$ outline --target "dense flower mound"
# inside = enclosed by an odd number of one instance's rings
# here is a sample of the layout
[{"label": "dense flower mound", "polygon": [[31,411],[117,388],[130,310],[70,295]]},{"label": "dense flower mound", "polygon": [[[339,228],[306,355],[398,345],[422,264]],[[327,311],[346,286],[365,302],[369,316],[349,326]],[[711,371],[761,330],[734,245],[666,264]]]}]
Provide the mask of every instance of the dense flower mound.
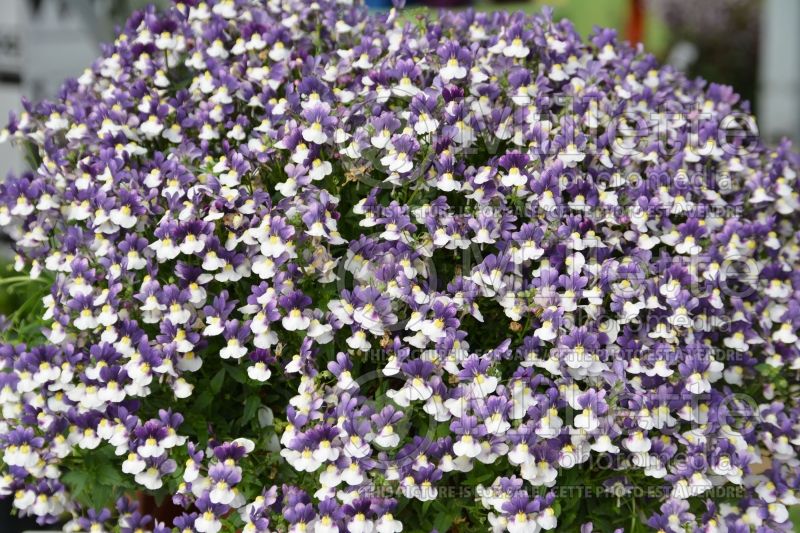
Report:
[{"label": "dense flower mound", "polygon": [[[542,530],[789,531],[787,506],[798,503],[800,308],[798,160],[786,142],[772,152],[754,136],[748,109],[729,88],[688,80],[602,29],[583,42],[571,25],[543,15],[447,13],[431,19],[395,11],[377,15],[343,1],[222,0],[177,3],[165,13],[139,12],[86,74],[65,84],[56,102],[28,103],[2,134],[25,148],[36,169],[0,184],[0,222],[17,244],[19,276],[6,281],[22,288],[29,300],[8,318],[0,351],[1,490],[20,512],[48,523],[70,514],[72,531],[330,532],[503,531],[526,533]],[[147,517],[136,503],[150,495],[171,500],[177,517]]]}]

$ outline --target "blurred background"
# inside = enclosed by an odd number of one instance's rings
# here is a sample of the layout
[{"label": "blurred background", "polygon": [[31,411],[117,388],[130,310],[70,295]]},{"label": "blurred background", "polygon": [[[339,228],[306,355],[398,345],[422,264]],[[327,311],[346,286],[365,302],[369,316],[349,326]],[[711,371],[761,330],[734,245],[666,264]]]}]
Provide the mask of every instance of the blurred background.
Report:
[{"label": "blurred background", "polygon": [[[570,18],[584,37],[595,26],[616,28],[624,39],[642,43],[663,62],[671,64],[693,76],[701,76],[711,81],[732,85],[755,109],[761,135],[770,142],[785,136],[800,141],[800,0],[535,0],[521,1],[481,0],[407,0],[407,9],[436,8],[539,11],[545,5],[551,6],[557,18]],[[21,97],[36,100],[55,96],[63,79],[78,76],[100,54],[99,43],[112,40],[115,30],[132,11],[148,4],[146,0],[0,0],[0,124],[5,124],[8,113],[19,110]],[[23,157],[7,144],[0,146],[0,176],[24,169]],[[0,501],[0,532],[15,533],[36,527],[30,522],[12,520],[9,516],[8,499]],[[0,313],[7,313],[17,305],[19,296],[4,290],[0,294]],[[9,246],[0,244],[0,277],[11,274]],[[389,9],[392,0],[365,0],[372,9]],[[166,5],[169,0],[155,0],[155,4]]]}]

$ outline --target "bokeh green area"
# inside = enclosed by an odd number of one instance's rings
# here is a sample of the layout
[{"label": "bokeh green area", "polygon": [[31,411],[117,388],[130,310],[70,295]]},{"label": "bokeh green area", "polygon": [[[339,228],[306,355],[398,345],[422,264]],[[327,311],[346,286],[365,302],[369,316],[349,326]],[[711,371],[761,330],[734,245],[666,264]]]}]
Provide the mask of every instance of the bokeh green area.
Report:
[{"label": "bokeh green area", "polygon": [[[475,9],[481,11],[495,11],[499,10],[520,11],[531,13],[539,12],[544,6],[552,7],[556,21],[565,18],[570,19],[583,37],[587,36],[596,26],[613,28],[617,29],[621,38],[625,38],[625,29],[629,19],[630,0],[543,0],[498,2],[483,0],[478,0],[474,5]],[[644,42],[646,49],[659,57],[666,53],[670,40],[669,30],[663,22],[650,11],[646,11],[644,33]]]},{"label": "bokeh green area", "polygon": [[42,320],[45,310],[43,298],[49,294],[54,280],[50,273],[42,273],[35,279],[31,279],[28,272],[16,272],[7,257],[9,244],[1,241],[0,258],[0,315],[2,315],[2,327],[0,327],[0,342],[11,343],[23,343],[29,346],[40,344],[47,342],[42,330],[48,325]]},{"label": "bokeh green area", "polygon": [[14,271],[12,262],[6,257],[0,257],[0,315],[9,316],[13,314],[16,310],[21,308],[27,299],[26,295],[27,289],[9,283],[9,280],[20,277],[20,273]]},{"label": "bokeh green area", "polygon": [[[483,10],[495,10],[499,8],[511,10],[521,10],[529,12],[535,12],[541,10],[542,6],[547,5],[553,7],[555,19],[567,18],[572,21],[579,32],[584,36],[588,35],[596,26],[614,28],[619,31],[621,37],[625,38],[625,28],[629,19],[630,0],[551,0],[531,2],[509,2],[497,3],[480,0],[476,5],[476,9]],[[646,12],[644,32],[644,45],[650,52],[660,55],[665,52],[669,42],[669,32],[664,23],[650,12]]]}]

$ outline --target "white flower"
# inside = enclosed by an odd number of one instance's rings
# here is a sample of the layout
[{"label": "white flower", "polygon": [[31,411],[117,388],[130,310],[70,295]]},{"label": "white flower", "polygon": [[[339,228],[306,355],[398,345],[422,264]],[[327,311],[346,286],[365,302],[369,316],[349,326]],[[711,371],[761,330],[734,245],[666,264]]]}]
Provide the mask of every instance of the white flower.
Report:
[{"label": "white flower", "polygon": [[376,533],[398,533],[403,531],[403,524],[398,520],[394,519],[393,515],[387,513],[380,517],[375,524],[375,529]]},{"label": "white flower", "polygon": [[414,131],[419,135],[425,135],[429,133],[435,132],[439,127],[439,121],[426,113],[421,113],[418,118],[416,123],[414,125]]},{"label": "white flower", "polygon": [[264,382],[268,381],[271,375],[271,370],[267,367],[265,363],[259,361],[254,364],[248,367],[247,372],[248,376],[255,381]]},{"label": "white flower", "polygon": [[321,462],[314,458],[312,450],[306,449],[300,452],[284,449],[280,452],[294,468],[299,471],[314,472],[321,466]]},{"label": "white flower", "polygon": [[511,187],[523,186],[527,184],[528,179],[525,175],[521,173],[519,168],[513,167],[507,171],[509,172],[503,174],[501,178],[501,182],[504,186]]},{"label": "white flower", "polygon": [[467,457],[474,458],[481,454],[482,449],[480,442],[476,441],[471,435],[467,434],[462,436],[453,444],[453,452],[459,457]]},{"label": "white flower", "polygon": [[550,71],[547,76],[552,80],[557,82],[566,80],[570,76],[564,71],[563,65],[559,64],[553,64]]},{"label": "white flower", "polygon": [[308,316],[304,315],[302,311],[298,309],[291,309],[287,315],[282,318],[281,325],[288,331],[292,331],[305,330],[309,327],[310,319]]},{"label": "white flower", "polygon": [[180,248],[169,238],[164,238],[151,243],[148,247],[155,251],[159,262],[162,262],[176,258],[180,252]]},{"label": "white flower", "polygon": [[217,518],[211,511],[207,511],[197,517],[194,522],[194,526],[199,533],[215,533],[219,532],[222,526],[221,522]]},{"label": "white flower", "polygon": [[445,65],[439,72],[440,75],[445,83],[449,83],[452,79],[462,79],[466,77],[467,71],[465,67],[461,66],[456,58],[450,58]]},{"label": "white flower", "polygon": [[83,138],[87,135],[88,131],[88,127],[84,124],[76,124],[69,129],[65,136],[68,141],[79,140]]},{"label": "white flower", "polygon": [[575,416],[574,423],[574,427],[587,430],[588,431],[593,431],[599,427],[599,420],[598,418],[591,408],[585,408],[580,413]]},{"label": "white flower", "polygon": [[87,308],[82,310],[77,318],[73,322],[74,326],[80,330],[84,331],[87,330],[92,330],[98,326],[98,322],[96,317],[92,313],[90,309]]},{"label": "white flower", "polygon": [[543,530],[548,530],[556,528],[558,522],[555,513],[554,509],[551,507],[546,507],[536,518],[537,523]]},{"label": "white flower", "polygon": [[640,431],[636,431],[622,441],[627,449],[634,453],[643,452],[648,452],[651,447],[651,441]]},{"label": "white flower", "polygon": [[189,233],[184,239],[180,246],[179,245],[180,252],[186,255],[191,255],[198,254],[204,250],[205,246],[205,239],[198,239],[196,235]]},{"label": "white flower", "polygon": [[223,481],[220,481],[212,485],[211,491],[209,493],[209,498],[212,503],[227,505],[231,503],[235,497],[235,493],[227,483]]},{"label": "white flower", "polygon": [[[349,466],[341,471],[341,479],[351,486],[357,486],[364,482],[364,477],[363,473],[360,468],[356,462],[351,462]],[[367,455],[369,452],[367,450]]]},{"label": "white flower", "polygon": [[774,332],[772,336],[773,340],[787,345],[796,343],[798,340],[798,336],[794,333],[792,325],[790,322],[787,322],[782,324],[778,331]]},{"label": "white flower", "polygon": [[139,129],[147,138],[151,139],[157,137],[164,130],[164,125],[160,123],[157,116],[151,115],[147,120],[142,123]]},{"label": "white flower", "polygon": [[246,347],[241,345],[237,338],[232,338],[228,340],[227,345],[221,349],[219,354],[222,359],[239,359],[243,357],[248,351]]},{"label": "white flower", "polygon": [[135,477],[136,482],[144,486],[150,490],[158,490],[163,484],[159,470],[153,466],[136,474]]},{"label": "white flower", "polygon": [[184,378],[180,377],[173,384],[173,392],[176,398],[181,398],[179,399],[188,398],[192,394],[194,386],[186,381]]},{"label": "white flower", "polygon": [[413,160],[404,152],[398,152],[393,149],[390,149],[388,154],[381,158],[380,162],[392,172],[403,174],[411,171],[413,167]]},{"label": "white flower", "polygon": [[287,58],[291,51],[285,47],[283,42],[277,41],[273,46],[268,54],[270,59],[276,62],[280,62]]},{"label": "white flower", "polygon": [[309,142],[317,144],[323,144],[327,142],[328,138],[327,134],[324,131],[321,124],[318,122],[313,122],[310,126],[303,129],[302,133],[303,139]]},{"label": "white flower", "polygon": [[20,445],[22,446],[11,445],[5,450],[3,458],[4,462],[8,465],[22,467],[28,469],[33,467],[39,462],[39,456],[38,452],[34,450],[27,444]]},{"label": "white flower", "polygon": [[541,528],[533,516],[520,512],[512,516],[508,517],[508,521],[506,526],[508,533],[538,533]]},{"label": "white flower", "polygon": [[506,57],[510,57],[524,59],[529,55],[530,49],[526,46],[524,44],[521,38],[518,37],[513,39],[511,43],[506,45],[503,49],[502,52]]},{"label": "white flower", "polygon": [[350,533],[372,533],[374,526],[372,520],[368,520],[363,513],[358,513],[348,522],[347,527],[347,531]]},{"label": "white flower", "polygon": [[346,339],[346,342],[349,347],[354,350],[369,351],[371,344],[367,341],[366,336],[366,332],[362,330],[355,330],[351,336]]},{"label": "white flower", "polygon": [[591,444],[591,449],[598,452],[603,453],[618,453],[620,448],[613,444],[610,437],[605,434],[601,434],[596,438],[595,442]]},{"label": "white flower", "polygon": [[333,172],[332,164],[328,161],[323,161],[319,159],[315,159],[312,163],[309,170],[309,174],[310,178],[314,181],[318,181],[329,175]]}]

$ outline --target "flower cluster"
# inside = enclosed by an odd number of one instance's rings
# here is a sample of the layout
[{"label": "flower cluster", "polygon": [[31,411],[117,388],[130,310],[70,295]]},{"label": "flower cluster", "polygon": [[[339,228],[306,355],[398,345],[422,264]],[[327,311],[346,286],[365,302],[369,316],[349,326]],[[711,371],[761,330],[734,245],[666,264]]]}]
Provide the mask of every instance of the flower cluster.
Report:
[{"label": "flower cluster", "polygon": [[[748,108],[730,88],[689,80],[603,29],[582,41],[568,21],[554,22],[550,15],[443,13],[434,19],[398,13],[372,14],[346,0],[182,0],[162,14],[150,8],[131,17],[117,39],[79,79],[66,82],[55,102],[27,103],[1,135],[27,148],[34,169],[0,184],[0,223],[14,240],[29,301],[9,317],[0,348],[0,441],[4,450],[0,495],[11,496],[20,512],[50,524],[72,513],[71,530],[317,532],[472,531],[604,530],[788,531],[787,506],[798,503],[800,325],[799,162],[787,141],[772,151],[753,136]],[[178,516],[158,521],[138,509],[136,496],[169,494]]]}]

